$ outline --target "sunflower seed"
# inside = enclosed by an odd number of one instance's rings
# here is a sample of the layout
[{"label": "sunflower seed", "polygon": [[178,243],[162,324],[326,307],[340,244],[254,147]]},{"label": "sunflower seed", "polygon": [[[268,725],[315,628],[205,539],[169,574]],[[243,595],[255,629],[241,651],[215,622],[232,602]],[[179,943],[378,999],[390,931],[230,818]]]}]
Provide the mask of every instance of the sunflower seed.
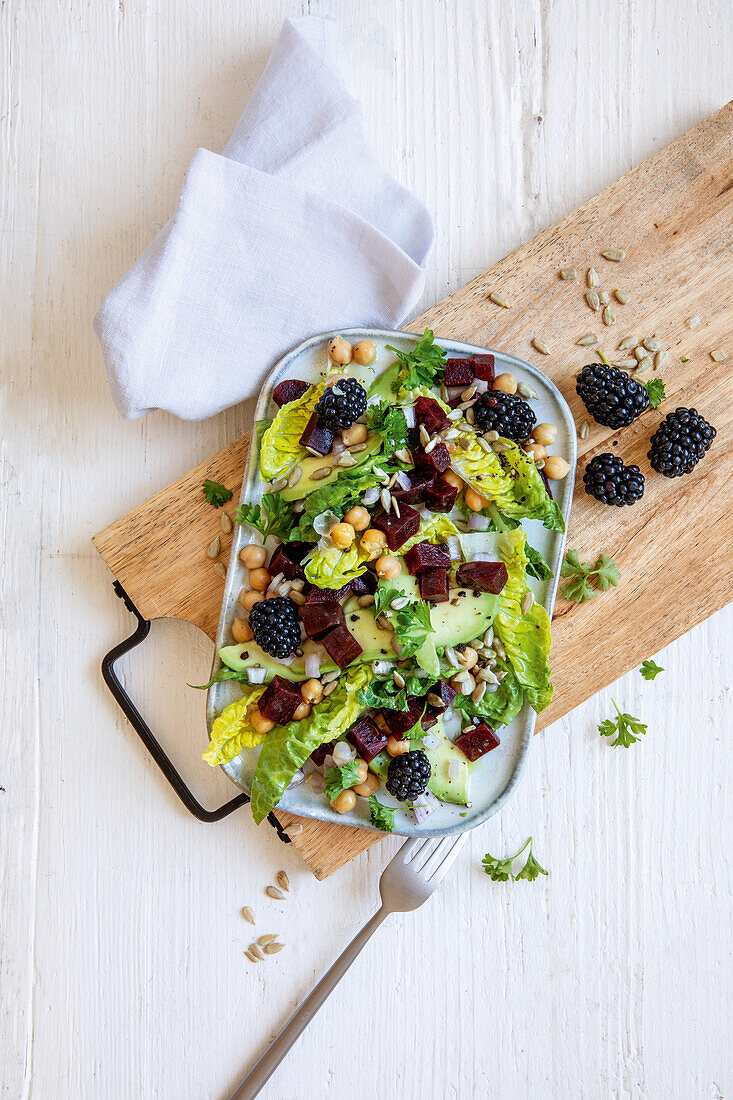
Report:
[{"label": "sunflower seed", "polygon": [[366,594],[358,597],[357,602],[359,607],[364,608],[371,606],[375,603],[373,594]]},{"label": "sunflower seed", "polygon": [[496,637],[493,643],[493,647],[496,653],[497,657],[503,660],[506,659],[506,652],[502,642]]},{"label": "sunflower seed", "polygon": [[498,682],[495,674],[490,669],[482,668],[477,673],[477,678],[482,681],[488,684],[494,684]]},{"label": "sunflower seed", "polygon": [[618,346],[618,350],[624,351],[633,348],[638,344],[638,340],[636,336],[629,336],[624,338]]},{"label": "sunflower seed", "polygon": [[593,267],[592,267],[587,270],[586,277],[586,283],[589,288],[595,288],[599,286],[600,282],[598,274]]},{"label": "sunflower seed", "polygon": [[444,708],[444,704],[441,698],[433,692],[429,692],[426,697],[427,701],[430,705],[435,707]]},{"label": "sunflower seed", "polygon": [[577,269],[574,267],[570,267],[561,269],[559,273],[560,275],[560,279],[564,281],[571,281],[577,277]]},{"label": "sunflower seed", "polygon": [[522,613],[526,615],[533,605],[534,603],[534,596],[532,592],[528,591],[525,595],[522,601],[521,606]]},{"label": "sunflower seed", "polygon": [[232,531],[233,524],[231,518],[228,513],[222,510],[220,517],[220,525],[223,532],[227,534]]},{"label": "sunflower seed", "polygon": [[599,300],[601,305],[605,306],[609,304],[610,300],[610,296],[608,292],[604,290],[599,290]]},{"label": "sunflower seed", "polygon": [[335,690],[338,685],[336,681],[333,681],[325,686],[323,692],[323,697],[325,698],[330,696]]},{"label": "sunflower seed", "polygon": [[499,439],[490,445],[493,452],[498,454],[505,453],[509,450],[510,444],[503,440]]},{"label": "sunflower seed", "polygon": [[579,433],[581,439],[583,440],[587,439],[590,433],[590,428],[588,422],[584,421],[581,425]]},{"label": "sunflower seed", "polygon": [[262,960],[256,956],[248,949],[244,953],[249,960],[254,963],[257,963]]},{"label": "sunflower seed", "polygon": [[636,358],[625,358],[614,362],[614,366],[622,369],[626,369],[635,368],[637,364]]},{"label": "sunflower seed", "polygon": [[466,402],[471,400],[476,393],[477,388],[475,383],[472,384],[465,390],[460,394],[461,401]]},{"label": "sunflower seed", "polygon": [[509,308],[509,303],[503,295],[497,292],[493,292],[489,294],[489,299],[496,304],[504,308]]},{"label": "sunflower seed", "polygon": [[219,536],[216,536],[211,542],[207,548],[207,556],[212,559],[216,558],[219,554],[221,549],[221,540]]},{"label": "sunflower seed", "polygon": [[460,692],[465,696],[470,696],[476,687],[475,681],[471,673],[465,672],[460,683]]},{"label": "sunflower seed", "polygon": [[349,451],[343,451],[336,459],[334,465],[344,468],[355,466],[357,461]]},{"label": "sunflower seed", "polygon": [[465,414],[466,420],[469,425],[474,425],[474,412],[472,408],[467,409]]},{"label": "sunflower seed", "polygon": [[429,443],[430,437],[425,425],[421,423],[419,427],[419,438],[422,445],[425,446]]},{"label": "sunflower seed", "polygon": [[321,681],[323,685],[331,683],[335,681],[340,677],[341,671],[342,670],[338,669],[330,672],[321,677]]},{"label": "sunflower seed", "polygon": [[378,627],[383,630],[387,631],[392,630],[392,626],[387,618],[384,614],[380,614],[375,620]]},{"label": "sunflower seed", "polygon": [[444,435],[445,441],[450,441],[455,439],[459,437],[460,433],[457,428],[452,428],[445,430]]},{"label": "sunflower seed", "polygon": [[486,682],[480,681],[482,682],[477,683],[471,695],[471,699],[475,704],[479,704],[485,695],[487,687]]},{"label": "sunflower seed", "polygon": [[405,687],[405,681],[401,674],[397,670],[393,670],[393,680],[397,687],[401,689]]},{"label": "sunflower seed", "polygon": [[332,467],[330,465],[318,468],[311,473],[311,480],[319,481],[324,479],[330,475],[332,471]]},{"label": "sunflower seed", "polygon": [[265,947],[264,949],[267,954],[273,954],[277,953],[282,950],[285,946],[285,944],[278,942],[273,942]]},{"label": "sunflower seed", "polygon": [[303,832],[303,828],[302,824],[298,823],[292,823],[285,828],[284,831],[292,840]]},{"label": "sunflower seed", "polygon": [[616,262],[620,262],[624,260],[626,256],[624,249],[608,249],[601,253],[604,258],[610,261]]},{"label": "sunflower seed", "polygon": [[289,879],[287,873],[283,870],[279,870],[276,875],[276,881],[278,885],[285,891],[289,891],[290,887]]},{"label": "sunflower seed", "polygon": [[388,476],[384,470],[379,467],[373,467],[373,474],[381,480],[387,478]]},{"label": "sunflower seed", "polygon": [[483,636],[483,644],[488,647],[492,645],[494,640],[494,631],[493,627],[489,627],[486,631]]},{"label": "sunflower seed", "polygon": [[714,361],[718,362],[727,359],[727,355],[726,351],[722,348],[718,348],[710,352],[710,356]]},{"label": "sunflower seed", "polygon": [[458,441],[459,446],[464,450],[470,449],[471,444],[471,440],[466,436],[462,436]]},{"label": "sunflower seed", "polygon": [[268,934],[262,936],[258,938],[257,943],[260,947],[265,947],[271,943],[275,942],[278,938],[278,934]]},{"label": "sunflower seed", "polygon": [[584,294],[588,305],[593,311],[600,311],[600,300],[598,294],[595,290],[589,290]]},{"label": "sunflower seed", "polygon": [[602,317],[603,323],[608,326],[613,325],[616,321],[615,315],[609,306],[605,306],[603,310]]},{"label": "sunflower seed", "polygon": [[436,436],[429,441],[424,447],[425,454],[430,454],[432,451],[440,441],[438,437]]},{"label": "sunflower seed", "polygon": [[250,923],[254,925],[255,923],[255,918],[254,913],[251,907],[246,906],[242,908],[241,913],[242,917]]},{"label": "sunflower seed", "polygon": [[660,350],[661,344],[659,340],[653,337],[648,337],[643,340],[643,345],[648,351],[652,352],[656,352]]},{"label": "sunflower seed", "polygon": [[477,441],[480,447],[487,453],[493,453],[491,444],[490,444],[482,437],[478,437]]},{"label": "sunflower seed", "polygon": [[391,494],[386,488],[381,490],[380,495],[380,500],[385,512],[389,512],[391,505]]},{"label": "sunflower seed", "polygon": [[500,438],[498,432],[494,430],[490,430],[484,433],[483,437],[487,442],[492,443],[496,442]]},{"label": "sunflower seed", "polygon": [[452,421],[459,420],[462,418],[462,410],[457,408],[452,410],[446,414],[448,418]]},{"label": "sunflower seed", "polygon": [[225,579],[227,574],[225,566],[219,562],[215,562],[213,566],[214,570],[220,578]]},{"label": "sunflower seed", "polygon": [[455,650],[450,646],[446,646],[444,652],[446,658],[451,666],[456,669],[461,668]]},{"label": "sunflower seed", "polygon": [[401,519],[401,514],[399,504],[396,498],[392,497],[391,502],[393,511],[397,519]]},{"label": "sunflower seed", "polygon": [[[285,895],[283,891],[272,885],[268,885],[266,888],[265,893],[270,897],[276,900],[285,900]],[[324,697],[326,693],[324,690]],[[333,686],[335,689],[335,684]]]},{"label": "sunflower seed", "polygon": [[518,385],[518,391],[521,396],[530,399],[536,399],[538,395],[534,389],[527,382],[520,382]]},{"label": "sunflower seed", "polygon": [[534,460],[535,465],[538,471],[544,469],[546,463],[544,459],[540,458]]},{"label": "sunflower seed", "polygon": [[659,350],[654,357],[654,366],[655,370],[659,369],[664,366],[668,358],[669,353],[665,350]]},{"label": "sunflower seed", "polygon": [[397,611],[401,610],[407,606],[410,601],[408,597],[404,596],[402,597],[398,597],[392,600],[390,604],[390,609]]},{"label": "sunflower seed", "polygon": [[689,318],[685,321],[686,326],[691,330],[696,329],[701,323],[701,318],[698,316],[694,316]]},{"label": "sunflower seed", "polygon": [[395,472],[388,480],[385,487],[391,490],[397,480],[398,472]]},{"label": "sunflower seed", "polygon": [[631,296],[627,291],[617,287],[614,291],[614,295],[619,303],[624,304],[628,304],[631,298]]},{"label": "sunflower seed", "polygon": [[536,337],[532,339],[532,344],[537,351],[544,355],[550,355],[551,353],[549,348],[546,342],[541,338]]},{"label": "sunflower seed", "polygon": [[653,359],[649,356],[645,356],[639,363],[637,369],[637,375],[652,370],[653,364]]},{"label": "sunflower seed", "polygon": [[248,952],[252,955],[258,960],[262,960],[264,956],[261,949],[258,944],[253,942],[253,943],[249,945]]},{"label": "sunflower seed", "polygon": [[291,588],[288,593],[290,600],[298,606],[303,606],[307,602],[307,598],[303,593]]},{"label": "sunflower seed", "polygon": [[576,343],[579,346],[588,347],[596,345],[598,342],[598,338],[595,334],[589,333],[581,337]]},{"label": "sunflower seed", "polygon": [[401,461],[408,464],[412,462],[412,457],[410,453],[406,448],[403,448],[395,452],[395,457]]},{"label": "sunflower seed", "polygon": [[634,354],[636,358],[639,362],[646,357],[647,353],[643,345],[638,345],[634,350]]},{"label": "sunflower seed", "polygon": [[296,500],[292,505],[292,512],[297,515],[302,514],[305,509],[305,500]]},{"label": "sunflower seed", "polygon": [[354,454],[362,452],[367,449],[367,442],[355,444],[350,447],[350,453]]}]

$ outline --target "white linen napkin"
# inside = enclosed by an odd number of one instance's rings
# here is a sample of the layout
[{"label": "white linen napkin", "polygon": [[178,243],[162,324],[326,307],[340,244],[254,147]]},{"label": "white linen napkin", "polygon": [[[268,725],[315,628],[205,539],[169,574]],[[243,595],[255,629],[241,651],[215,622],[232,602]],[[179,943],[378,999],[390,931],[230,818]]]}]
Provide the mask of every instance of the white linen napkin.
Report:
[{"label": "white linen napkin", "polygon": [[204,419],[258,392],[266,372],[285,352],[313,333],[358,325],[398,327],[416,305],[424,283],[424,268],[433,240],[432,221],[424,206],[379,167],[365,143],[359,104],[348,91],[337,68],[334,24],[328,19],[309,16],[287,20],[256,89],[223,154],[198,149],[187,172],[176,213],[101,305],[93,323],[103,350],[113,400],[124,417],[137,418],[157,407],[185,419]]}]

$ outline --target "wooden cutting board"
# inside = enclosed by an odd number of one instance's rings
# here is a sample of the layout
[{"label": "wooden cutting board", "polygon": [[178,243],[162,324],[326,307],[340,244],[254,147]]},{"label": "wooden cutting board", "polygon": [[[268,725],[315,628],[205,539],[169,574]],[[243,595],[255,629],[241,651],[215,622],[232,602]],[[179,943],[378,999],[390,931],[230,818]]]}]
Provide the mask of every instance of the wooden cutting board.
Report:
[{"label": "wooden cutting board", "polygon": [[[733,452],[730,445],[733,414],[733,102],[407,326],[414,333],[429,326],[442,336],[506,350],[541,367],[562,390],[579,424],[590,419],[575,392],[575,377],[584,364],[599,360],[594,350],[577,346],[576,340],[589,331],[599,335],[599,346],[610,362],[626,355],[616,350],[624,336],[657,337],[670,356],[659,372],[669,396],[658,411],[647,411],[634,425],[616,433],[592,423],[589,437],[579,441],[579,473],[567,543],[588,560],[605,551],[619,564],[622,578],[618,588],[580,605],[558,598],[553,621],[554,702],[538,719],[541,730],[733,599]],[[214,638],[223,586],[205,549],[220,529],[219,514],[203,502],[200,485],[206,476],[225,483],[238,499],[248,441],[243,436],[94,537],[95,546],[144,616],[188,619]],[[694,406],[714,424],[718,434],[711,450],[691,476],[673,480],[656,475],[646,459],[649,438],[664,414],[679,405]],[[640,466],[647,480],[644,498],[633,508],[607,508],[583,494],[582,471],[590,457],[607,449]],[[293,841],[317,877],[323,878],[381,838],[362,830],[303,820],[304,832]],[[601,288],[628,290],[632,300],[625,306],[610,297],[617,322],[608,328],[585,302],[585,272],[591,265],[599,272]],[[627,253],[622,263],[607,262],[600,253],[618,247]],[[575,282],[560,281],[558,269],[573,266],[579,271]],[[551,355],[539,355],[531,344],[535,336],[547,341]],[[708,353],[721,346],[731,358],[715,363]],[[488,296],[495,291],[504,296],[511,308],[496,306]],[[693,316],[702,320],[696,328],[685,324]],[[227,561],[227,538],[220,559]]]}]

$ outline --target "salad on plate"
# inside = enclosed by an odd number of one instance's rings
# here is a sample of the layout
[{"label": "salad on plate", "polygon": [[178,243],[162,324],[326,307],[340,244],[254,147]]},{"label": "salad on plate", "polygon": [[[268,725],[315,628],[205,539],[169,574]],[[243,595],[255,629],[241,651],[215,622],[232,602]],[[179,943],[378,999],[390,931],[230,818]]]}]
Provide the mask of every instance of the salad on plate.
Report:
[{"label": "salad on plate", "polygon": [[249,538],[239,555],[245,579],[212,682],[233,681],[238,693],[214,718],[204,759],[212,766],[230,763],[243,753],[258,749],[250,786],[252,814],[258,823],[278,806],[286,790],[307,782],[336,814],[351,814],[363,806],[358,823],[401,832],[399,813],[423,824],[443,803],[462,809],[471,805],[471,776],[501,744],[503,729],[527,706],[540,713],[552,699],[549,616],[529,582],[553,577],[542,553],[528,542],[524,520],[561,534],[566,522],[549,486],[569,474],[569,462],[548,452],[558,436],[555,424],[537,422],[532,387],[506,372],[495,377],[495,356],[486,353],[449,358],[429,331],[407,351],[378,347],[373,340],[335,337],[322,347],[323,367],[317,382],[286,378],[271,393],[277,410],[271,422],[258,424],[259,475],[266,489],[236,513]]}]

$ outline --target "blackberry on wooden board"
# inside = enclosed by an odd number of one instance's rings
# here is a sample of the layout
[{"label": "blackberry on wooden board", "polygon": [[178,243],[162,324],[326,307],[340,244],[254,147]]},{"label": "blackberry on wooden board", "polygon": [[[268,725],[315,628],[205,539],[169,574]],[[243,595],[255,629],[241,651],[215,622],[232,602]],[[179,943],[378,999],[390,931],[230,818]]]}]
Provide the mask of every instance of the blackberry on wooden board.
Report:
[{"label": "blackberry on wooden board", "polygon": [[710,447],[716,435],[716,429],[693,408],[678,407],[674,412],[668,413],[652,437],[648,457],[653,469],[667,477],[678,477],[691,472]]},{"label": "blackberry on wooden board", "polygon": [[586,492],[602,503],[616,506],[633,505],[644,495],[645,479],[636,465],[625,465],[620,457],[607,452],[593,458],[587,465],[583,478]]},{"label": "blackberry on wooden board", "polygon": [[645,387],[619,368],[599,364],[586,365],[577,377],[576,390],[590,414],[597,423],[615,429],[628,426],[649,407],[649,396]]}]

